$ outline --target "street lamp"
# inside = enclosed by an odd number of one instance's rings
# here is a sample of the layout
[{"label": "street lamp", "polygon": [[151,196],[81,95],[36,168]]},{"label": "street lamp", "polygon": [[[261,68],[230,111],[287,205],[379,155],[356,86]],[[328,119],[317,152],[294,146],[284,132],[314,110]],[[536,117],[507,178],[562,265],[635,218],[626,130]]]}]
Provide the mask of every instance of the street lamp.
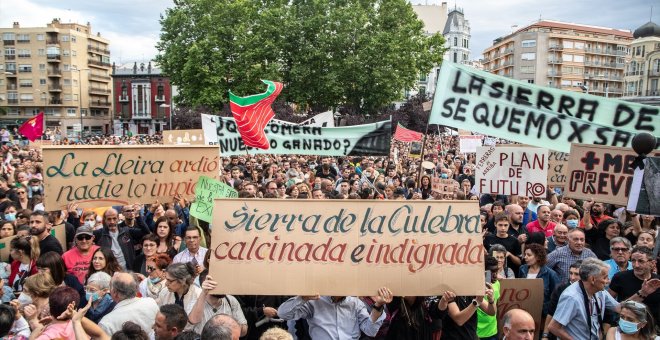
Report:
[{"label": "street lamp", "polygon": [[82,88],[81,75],[81,71],[88,71],[91,69],[83,69],[71,68],[72,73],[73,71],[78,72],[78,77],[79,97],[78,96],[79,103],[80,125],[80,134],[79,141],[82,142],[84,126],[83,128],[83,116],[82,109],[83,111],[82,96]]},{"label": "street lamp", "polygon": [[[170,109],[169,114],[169,130],[172,130],[172,113]],[[163,109],[172,107],[168,104],[163,103],[159,107],[163,108]]]}]

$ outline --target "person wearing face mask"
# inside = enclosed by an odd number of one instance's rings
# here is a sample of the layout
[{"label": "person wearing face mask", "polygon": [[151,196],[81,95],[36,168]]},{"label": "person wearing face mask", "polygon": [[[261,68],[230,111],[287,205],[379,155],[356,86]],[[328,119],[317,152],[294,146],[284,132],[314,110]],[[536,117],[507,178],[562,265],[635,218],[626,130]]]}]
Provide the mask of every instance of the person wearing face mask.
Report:
[{"label": "person wearing face mask", "polygon": [[143,297],[150,297],[156,299],[160,294],[166,285],[165,275],[165,271],[172,262],[171,258],[166,254],[159,253],[147,258],[145,266],[146,268],[147,276],[139,285],[139,291]]},{"label": "person wearing face mask", "polygon": [[62,258],[65,264],[68,273],[75,276],[82,285],[84,283],[94,252],[100,247],[94,244],[93,228],[88,225],[83,225],[76,230],[75,237],[75,246],[63,254]]},{"label": "person wearing face mask", "polygon": [[43,189],[43,185],[42,187],[41,182],[42,181],[37,178],[31,178],[28,183],[27,190],[28,194],[28,198],[32,198],[35,195],[43,195],[44,190]]},{"label": "person wearing face mask", "polygon": [[621,303],[620,318],[618,323],[618,327],[612,327],[609,329],[605,338],[607,340],[617,340],[640,339],[647,340],[654,339],[656,334],[654,328],[655,327],[653,318],[647,306],[641,303],[633,301],[626,301]]},{"label": "person wearing face mask", "polygon": [[92,300],[92,305],[85,315],[89,319],[94,322],[97,323],[114,308],[116,304],[108,293],[111,279],[110,275],[104,272],[96,272],[89,277],[85,287],[86,297],[88,301]]},{"label": "person wearing face mask", "polygon": [[14,225],[16,225],[17,213],[17,209],[15,205],[11,204],[10,204],[5,207],[4,214],[4,220],[14,223]]},{"label": "person wearing face mask", "polygon": [[580,223],[580,216],[578,211],[574,210],[567,210],[563,215],[563,223],[570,229],[568,230],[574,229],[578,227]]}]

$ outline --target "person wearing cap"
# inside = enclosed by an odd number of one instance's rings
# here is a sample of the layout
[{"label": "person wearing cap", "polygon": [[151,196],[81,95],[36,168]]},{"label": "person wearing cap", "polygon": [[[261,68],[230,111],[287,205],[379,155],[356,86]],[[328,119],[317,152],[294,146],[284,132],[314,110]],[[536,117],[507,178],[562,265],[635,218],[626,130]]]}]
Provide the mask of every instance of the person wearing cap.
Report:
[{"label": "person wearing cap", "polygon": [[83,225],[76,230],[75,237],[75,246],[63,254],[62,257],[67,269],[67,273],[75,276],[81,284],[85,284],[85,278],[87,274],[93,254],[100,247],[94,244],[94,239],[93,228],[87,225]]}]

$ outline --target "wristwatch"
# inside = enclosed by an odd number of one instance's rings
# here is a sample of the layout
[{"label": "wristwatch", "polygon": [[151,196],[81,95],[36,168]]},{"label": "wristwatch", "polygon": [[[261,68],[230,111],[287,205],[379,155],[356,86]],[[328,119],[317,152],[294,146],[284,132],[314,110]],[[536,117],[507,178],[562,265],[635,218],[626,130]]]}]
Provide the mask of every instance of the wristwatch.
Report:
[{"label": "wristwatch", "polygon": [[473,299],[471,302],[472,305],[476,307],[478,306],[478,303],[476,299]]},{"label": "wristwatch", "polygon": [[375,304],[371,306],[373,307],[372,308],[377,311],[380,312],[382,312],[384,308],[384,305],[382,305],[379,307],[378,308]]}]

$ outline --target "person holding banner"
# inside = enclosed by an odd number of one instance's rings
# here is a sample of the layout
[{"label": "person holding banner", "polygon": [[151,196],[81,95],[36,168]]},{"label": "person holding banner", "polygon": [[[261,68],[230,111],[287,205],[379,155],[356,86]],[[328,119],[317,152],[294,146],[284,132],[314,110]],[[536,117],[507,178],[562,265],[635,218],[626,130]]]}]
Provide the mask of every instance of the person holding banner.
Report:
[{"label": "person holding banner", "polygon": [[297,296],[289,299],[279,306],[277,313],[282,319],[289,320],[307,319],[309,326],[309,334],[313,340],[358,339],[362,331],[368,336],[375,336],[387,315],[384,311],[385,305],[392,302],[393,296],[391,291],[385,287],[378,289],[378,294],[372,298],[374,303],[369,314],[366,304],[356,297],[350,296]]}]

